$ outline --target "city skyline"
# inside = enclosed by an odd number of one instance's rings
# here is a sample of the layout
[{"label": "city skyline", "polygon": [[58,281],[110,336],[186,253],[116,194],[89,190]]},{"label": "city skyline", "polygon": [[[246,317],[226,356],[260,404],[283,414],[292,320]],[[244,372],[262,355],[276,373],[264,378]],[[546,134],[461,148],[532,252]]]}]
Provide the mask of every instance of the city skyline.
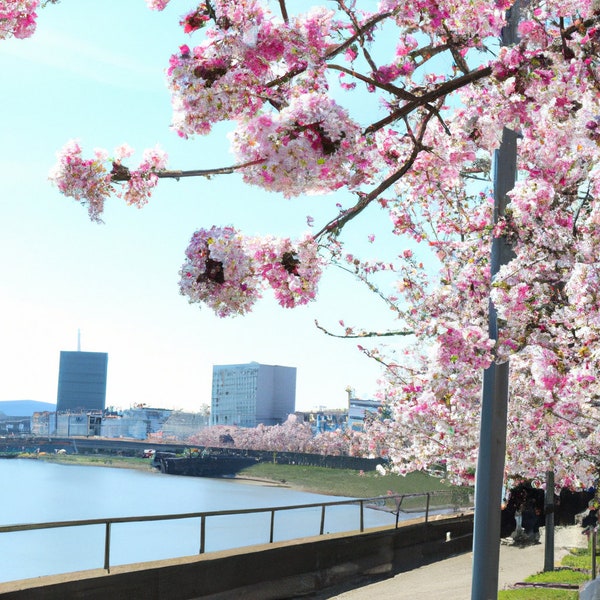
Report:
[{"label": "city skyline", "polygon": [[[0,170],[0,244],[5,260],[0,263],[3,292],[0,302],[0,327],[3,339],[0,398],[56,402],[60,350],[76,349],[76,330],[82,329],[81,350],[110,354],[106,404],[120,409],[138,403],[192,411],[210,402],[212,365],[254,362],[289,365],[298,368],[297,409],[306,410],[322,405],[334,408],[347,405],[346,387],[352,387],[360,397],[373,397],[381,367],[357,350],[358,341],[368,347],[368,340],[340,340],[317,329],[315,320],[334,333],[340,330],[338,321],[382,330],[388,323],[389,310],[347,273],[331,268],[324,275],[316,302],[293,310],[282,309],[270,296],[260,301],[251,315],[219,320],[209,309],[192,306],[178,293],[178,271],[184,261],[184,250],[195,228],[234,224],[248,233],[298,236],[307,231],[307,215],[318,225],[328,221],[349,198],[345,193],[289,199],[244,185],[240,176],[161,182],[147,206],[139,210],[114,197],[107,203],[103,226],[89,221],[85,209],[61,195],[47,180],[57,152],[69,139],[78,138],[87,156],[98,146],[112,149],[126,140],[138,153],[158,143],[167,151],[172,168],[207,168],[232,164],[226,137],[233,125],[219,125],[209,137],[183,141],[168,129],[172,111],[163,73],[171,53],[189,40],[177,23],[188,5],[174,0],[163,14],[150,11],[141,2],[124,5],[113,0],[99,7],[90,3],[65,1],[41,10],[36,34],[29,40],[4,40],[0,64],[6,81],[15,83],[13,92],[2,99],[6,117],[1,125]],[[367,234],[388,225],[387,217],[372,206],[363,221],[349,228],[353,251],[372,253]]]}]

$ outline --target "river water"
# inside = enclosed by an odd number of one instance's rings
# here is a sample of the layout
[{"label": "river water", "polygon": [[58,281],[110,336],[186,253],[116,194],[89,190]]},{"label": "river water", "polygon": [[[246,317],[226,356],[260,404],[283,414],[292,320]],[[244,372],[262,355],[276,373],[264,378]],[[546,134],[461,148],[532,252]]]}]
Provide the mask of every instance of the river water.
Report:
[{"label": "river water", "polygon": [[[116,517],[126,517],[283,506],[335,501],[341,499],[273,486],[244,483],[235,480],[186,477],[118,468],[63,465],[28,459],[0,460],[0,525],[8,525]],[[104,559],[104,525],[7,533],[0,533],[0,582],[87,569],[102,568]],[[111,529],[110,561],[111,566],[198,554],[200,542],[200,518],[114,525]],[[268,513],[207,518],[205,549],[208,552],[269,542],[270,518]],[[320,508],[278,512],[275,517],[274,542],[319,534],[321,512]],[[358,506],[327,508],[324,531],[332,533],[360,529],[360,512]],[[365,528],[394,523],[395,516],[382,511],[365,509]]]}]

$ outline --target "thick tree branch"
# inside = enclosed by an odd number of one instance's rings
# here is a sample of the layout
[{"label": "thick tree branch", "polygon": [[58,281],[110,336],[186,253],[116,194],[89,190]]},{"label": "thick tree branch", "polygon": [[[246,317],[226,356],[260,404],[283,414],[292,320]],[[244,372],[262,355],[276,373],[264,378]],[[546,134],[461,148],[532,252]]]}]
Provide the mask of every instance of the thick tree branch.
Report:
[{"label": "thick tree branch", "polygon": [[409,171],[418,155],[424,148],[421,143],[426,131],[428,122],[432,117],[434,113],[428,113],[423,119],[420,126],[420,131],[416,139],[413,135],[413,148],[410,155],[404,163],[402,167],[387,178],[368,194],[359,193],[359,201],[352,207],[347,210],[324,226],[313,238],[318,239],[325,234],[330,234],[339,230],[344,227],[346,223],[353,219],[365,209],[369,204],[400,179]]},{"label": "thick tree branch", "polygon": [[289,18],[288,14],[285,0],[279,0],[279,3],[283,21],[287,24],[289,22]]},{"label": "thick tree branch", "polygon": [[400,98],[410,101],[415,101],[418,97],[402,88],[393,85],[388,83],[381,83],[370,77],[364,75],[352,69],[340,65],[332,64],[328,64],[327,68],[345,73],[365,83],[390,93]]},{"label": "thick tree branch", "polygon": [[[215,175],[231,174],[235,172],[254,165],[263,163],[259,160],[241,164],[225,167],[209,169],[183,170],[170,170],[158,171],[152,172],[159,178],[167,178],[179,180],[180,178],[193,177],[209,177]],[[131,180],[131,175],[130,170],[122,165],[113,165],[113,170],[111,174],[111,180],[115,182],[121,182]]]},{"label": "thick tree branch", "polygon": [[418,108],[447,95],[469,84],[480,80],[490,76],[492,72],[492,68],[488,66],[470,72],[463,76],[447,81],[434,89],[419,96],[414,100],[407,103],[391,113],[386,117],[368,127],[365,131],[366,134],[374,132],[400,119],[405,117]]}]

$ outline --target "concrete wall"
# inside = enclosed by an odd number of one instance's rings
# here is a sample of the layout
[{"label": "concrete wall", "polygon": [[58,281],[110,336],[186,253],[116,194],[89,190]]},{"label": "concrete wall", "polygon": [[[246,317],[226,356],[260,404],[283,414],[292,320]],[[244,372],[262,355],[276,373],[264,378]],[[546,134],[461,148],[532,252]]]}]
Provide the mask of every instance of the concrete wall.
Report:
[{"label": "concrete wall", "polygon": [[396,529],[380,528],[363,533],[327,535],[297,541],[276,543],[177,559],[115,567],[108,573],[101,569],[0,584],[0,600],[213,600],[240,598],[247,600],[276,600],[309,593],[342,583],[385,577],[456,554],[470,551],[472,547],[473,515],[468,514],[445,518],[438,518],[426,524],[421,520],[412,521]]}]

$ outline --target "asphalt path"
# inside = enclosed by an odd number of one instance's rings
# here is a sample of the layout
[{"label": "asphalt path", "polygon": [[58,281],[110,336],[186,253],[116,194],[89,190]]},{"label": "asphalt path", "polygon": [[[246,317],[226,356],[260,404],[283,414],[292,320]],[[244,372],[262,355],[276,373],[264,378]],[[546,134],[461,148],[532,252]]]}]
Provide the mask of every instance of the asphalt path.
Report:
[{"label": "asphalt path", "polygon": [[[393,577],[352,589],[345,589],[341,586],[311,597],[311,600],[340,599],[347,600],[412,600],[418,599],[429,600],[471,600],[471,590],[473,553],[469,552],[409,571],[401,573]],[[540,544],[520,546],[503,539],[500,545],[499,574],[499,590],[507,589],[531,575],[544,570],[545,550],[544,528],[541,528]],[[587,546],[587,539],[580,526],[556,527],[554,550],[555,565],[558,566],[564,555],[568,553],[570,548]]]}]

